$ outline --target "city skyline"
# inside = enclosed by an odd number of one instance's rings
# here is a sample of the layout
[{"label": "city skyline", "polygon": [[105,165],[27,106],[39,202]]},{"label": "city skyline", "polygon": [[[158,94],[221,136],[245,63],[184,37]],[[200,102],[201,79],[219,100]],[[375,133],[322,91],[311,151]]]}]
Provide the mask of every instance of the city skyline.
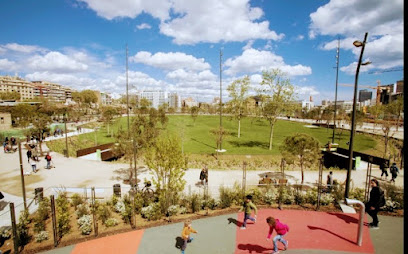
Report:
[{"label": "city skyline", "polygon": [[[113,5],[108,1],[79,0],[59,1],[7,1],[0,2],[0,9],[4,21],[0,23],[0,75],[18,75],[30,81],[41,80],[57,83],[77,90],[92,89],[117,95],[126,93],[126,43],[129,49],[129,84],[132,90],[163,90],[177,93],[184,98],[191,97],[199,101],[210,102],[219,95],[220,50],[222,50],[222,69],[223,101],[228,99],[226,88],[234,79],[249,75],[253,85],[261,81],[261,71],[273,68],[279,68],[286,72],[297,89],[299,99],[308,99],[311,95],[318,105],[323,99],[334,99],[336,55],[337,40],[340,39],[339,83],[354,84],[355,69],[360,49],[353,46],[353,40],[362,40],[366,31],[369,36],[363,59],[371,61],[371,65],[361,67],[358,84],[376,86],[379,79],[384,86],[403,79],[403,0],[386,1],[295,1],[289,4],[284,1],[192,1],[186,2],[179,0],[157,1],[120,1]],[[353,95],[353,87],[339,87],[338,100],[350,100]]]}]

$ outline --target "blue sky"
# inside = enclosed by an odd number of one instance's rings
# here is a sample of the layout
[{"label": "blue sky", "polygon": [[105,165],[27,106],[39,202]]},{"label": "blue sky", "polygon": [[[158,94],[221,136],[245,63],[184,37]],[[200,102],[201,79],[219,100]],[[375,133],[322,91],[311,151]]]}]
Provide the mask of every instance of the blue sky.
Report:
[{"label": "blue sky", "polygon": [[[403,79],[403,0],[290,0],[254,0],[115,0],[1,0],[0,5],[0,75],[17,75],[28,80],[42,80],[59,83],[78,90],[95,89],[111,93],[116,96],[126,92],[126,44],[129,52],[129,84],[132,90],[158,89],[179,93],[183,98],[192,97],[199,101],[210,101],[219,94],[219,83],[220,49],[223,53],[222,66],[223,99],[228,100],[226,88],[232,81],[246,75],[250,76],[253,88],[260,84],[262,71],[278,68],[286,73],[295,87],[299,99],[313,98],[318,105],[322,99],[334,99],[336,71],[336,54],[337,40],[340,39],[339,83],[354,84],[356,66],[361,48],[355,48],[352,43],[356,40],[363,40],[365,32],[369,33],[363,59],[373,63],[360,69],[359,85],[377,86],[377,79],[383,84],[390,84]],[[353,87],[339,86],[339,99],[352,99]]]}]

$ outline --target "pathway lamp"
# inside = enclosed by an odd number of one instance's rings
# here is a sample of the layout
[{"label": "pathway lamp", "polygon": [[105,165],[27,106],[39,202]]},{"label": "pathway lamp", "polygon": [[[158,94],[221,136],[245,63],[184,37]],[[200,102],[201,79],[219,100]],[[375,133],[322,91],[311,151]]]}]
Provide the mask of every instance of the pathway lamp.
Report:
[{"label": "pathway lamp", "polygon": [[356,102],[358,85],[358,77],[361,64],[362,65],[367,65],[371,63],[372,62],[368,62],[362,63],[362,59],[368,33],[366,31],[365,35],[364,40],[363,42],[359,41],[355,41],[354,40],[353,45],[357,47],[361,47],[360,57],[358,62],[355,76],[354,95],[353,99],[352,116],[351,131],[350,135],[349,148],[349,163],[346,180],[345,194],[345,198],[349,198],[349,188],[350,184],[351,172],[353,165],[353,146],[355,131],[356,106]]}]

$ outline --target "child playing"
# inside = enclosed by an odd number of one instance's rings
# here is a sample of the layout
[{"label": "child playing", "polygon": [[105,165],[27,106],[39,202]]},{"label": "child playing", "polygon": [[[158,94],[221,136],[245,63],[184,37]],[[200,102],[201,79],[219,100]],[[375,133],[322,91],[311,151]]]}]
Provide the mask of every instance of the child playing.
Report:
[{"label": "child playing", "polygon": [[181,248],[181,253],[183,254],[186,252],[184,252],[187,246],[187,243],[193,241],[194,238],[189,236],[192,233],[197,233],[197,231],[192,228],[191,225],[191,220],[188,220],[184,222],[184,226],[182,232],[182,236],[181,236],[184,241],[184,243],[182,247]]},{"label": "child playing", "polygon": [[[244,216],[243,224],[241,227],[241,229],[246,229],[246,223],[247,219],[249,219],[253,221],[254,223],[256,222],[257,208],[251,201],[252,197],[251,195],[247,195],[243,205],[240,209],[239,212],[244,211],[245,215]],[[255,212],[255,214],[254,218],[252,217],[251,217],[252,210],[256,211]]]},{"label": "child playing", "polygon": [[274,229],[276,230],[277,234],[273,239],[274,248],[274,252],[272,253],[276,254],[279,253],[277,246],[277,241],[279,241],[283,243],[285,247],[284,246],[284,250],[287,250],[288,246],[288,241],[284,239],[284,237],[289,230],[289,227],[285,224],[281,223],[279,220],[272,217],[267,217],[266,221],[269,225],[269,232],[267,238],[268,242],[270,239]]},{"label": "child playing", "polygon": [[31,164],[33,173],[36,173],[37,172],[36,167],[37,166],[35,160],[31,160]]}]

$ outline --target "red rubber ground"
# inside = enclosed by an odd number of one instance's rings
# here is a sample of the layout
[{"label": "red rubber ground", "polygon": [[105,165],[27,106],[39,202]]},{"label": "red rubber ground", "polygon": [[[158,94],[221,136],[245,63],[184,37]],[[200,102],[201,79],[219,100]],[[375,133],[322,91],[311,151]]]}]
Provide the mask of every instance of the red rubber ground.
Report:
[{"label": "red rubber ground", "polygon": [[[237,226],[236,243],[236,248],[235,253],[270,253],[273,249],[273,244],[272,239],[276,234],[275,230],[269,242],[266,239],[269,227],[266,222],[266,217],[271,216],[277,218],[282,222],[288,225],[290,230],[286,237],[289,242],[289,249],[315,249],[367,253],[374,253],[374,248],[369,233],[368,227],[364,225],[363,234],[363,242],[361,248],[357,244],[357,240],[358,222],[359,214],[354,214],[301,211],[293,210],[263,209],[258,212],[256,224],[248,220],[246,230],[242,230]],[[238,221],[242,223],[243,217],[243,213],[238,214]],[[282,251],[284,247],[282,243],[278,242],[278,249]],[[365,215],[365,224],[367,224],[367,218]]]}]

